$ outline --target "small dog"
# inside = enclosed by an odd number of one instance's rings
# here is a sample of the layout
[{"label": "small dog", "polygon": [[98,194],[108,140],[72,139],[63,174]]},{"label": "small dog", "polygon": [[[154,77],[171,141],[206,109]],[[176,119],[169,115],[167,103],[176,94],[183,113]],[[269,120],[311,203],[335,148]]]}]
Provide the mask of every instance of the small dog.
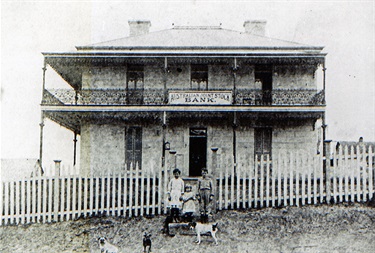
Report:
[{"label": "small dog", "polygon": [[118,253],[118,247],[108,242],[107,238],[105,237],[99,237],[98,240],[99,242],[100,252],[105,253]]},{"label": "small dog", "polygon": [[210,224],[205,224],[193,222],[192,221],[189,225],[190,229],[195,230],[197,237],[197,241],[196,241],[198,245],[201,243],[201,234],[204,234],[210,232],[211,235],[215,242],[215,244],[218,244],[216,236],[216,232],[218,231],[217,224],[218,223]]},{"label": "small dog", "polygon": [[151,238],[151,234],[150,234],[146,232],[144,234],[143,242],[144,252],[146,252],[146,248],[148,247],[148,251],[147,251],[148,253],[151,252],[151,247],[152,243]]}]

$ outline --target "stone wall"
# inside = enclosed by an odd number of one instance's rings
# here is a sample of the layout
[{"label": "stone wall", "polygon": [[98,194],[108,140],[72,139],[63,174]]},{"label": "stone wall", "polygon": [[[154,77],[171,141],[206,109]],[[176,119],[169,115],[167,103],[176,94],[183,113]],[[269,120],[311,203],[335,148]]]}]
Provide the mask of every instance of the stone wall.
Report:
[{"label": "stone wall", "polygon": [[118,168],[119,170],[125,167],[125,127],[120,125],[113,125],[83,124],[81,128],[81,162],[80,166],[82,175],[96,175],[107,169],[114,169]]},{"label": "stone wall", "polygon": [[[273,77],[273,89],[316,89],[316,66],[284,65],[277,65],[273,67],[272,79]],[[125,89],[126,85],[126,66],[122,67],[116,67],[92,68],[88,69],[83,73],[82,80],[82,89]],[[208,69],[209,89],[233,89],[233,74],[231,65],[227,65],[211,64]],[[168,71],[166,83],[168,89],[190,89],[190,64],[174,64],[168,66]],[[159,64],[145,65],[144,72],[144,89],[163,89],[165,83],[163,66]],[[254,74],[254,65],[245,64],[241,64],[236,73],[236,87],[240,89],[261,89],[261,87],[255,83]]]},{"label": "stone wall", "polygon": [[[99,173],[108,168],[122,171],[125,165],[125,131],[126,125],[115,125],[83,124],[81,132],[81,170],[84,175],[91,175]],[[306,121],[294,126],[272,126],[272,153],[275,158],[278,153],[288,151],[292,152],[301,151],[307,151],[311,154],[315,154],[318,150],[322,151],[321,130],[319,121],[314,123],[310,121]],[[224,124],[222,125],[212,124],[214,125],[206,125],[207,131],[207,167],[213,175],[217,172],[213,170],[213,154],[212,147],[218,147],[217,157],[221,170],[233,163],[233,129],[231,125]],[[163,130],[161,125],[148,125],[142,127],[142,168],[146,169],[150,168],[159,169],[162,165],[163,139]],[[169,142],[171,150],[177,151],[176,158],[177,167],[181,170],[183,178],[189,175],[189,143],[190,139],[189,132],[190,127],[195,127],[198,125],[181,125],[179,126],[168,126],[165,132],[165,141]],[[236,161],[239,167],[248,168],[253,165],[254,149],[254,128],[250,126],[238,126],[235,131],[236,139]],[[175,156],[167,150],[165,153],[165,162],[167,169],[173,170]]]}]

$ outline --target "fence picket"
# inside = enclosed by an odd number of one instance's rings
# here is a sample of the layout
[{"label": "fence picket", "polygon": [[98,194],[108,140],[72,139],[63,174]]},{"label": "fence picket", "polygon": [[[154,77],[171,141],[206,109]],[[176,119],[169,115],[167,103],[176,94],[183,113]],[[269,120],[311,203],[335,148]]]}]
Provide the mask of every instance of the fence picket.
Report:
[{"label": "fence picket", "polygon": [[[272,198],[271,196],[272,201],[271,206],[274,207],[275,207],[276,195],[276,178],[277,174],[275,170],[276,170],[276,166],[275,166],[272,164],[270,164],[273,166],[271,167],[272,171],[271,175],[272,181],[271,180],[272,187],[271,185],[272,191]],[[275,162],[276,164],[277,162],[272,157],[272,163],[273,163],[274,160]]]},{"label": "fence picket", "polygon": [[152,171],[153,179],[153,184],[152,199],[152,215],[155,215],[155,211],[156,199],[156,174],[154,170]]},{"label": "fence picket", "polygon": [[289,197],[290,205],[293,206],[294,204],[294,159],[293,154],[291,151],[289,154],[288,167],[290,172],[289,179],[289,192],[290,196]]},{"label": "fence picket", "polygon": [[354,161],[354,156],[350,156],[350,160],[349,161],[348,150],[348,146],[345,146],[344,153],[345,151],[344,157],[345,161],[345,165],[344,168],[345,168],[344,172],[344,176],[345,180],[344,183],[345,191],[344,189],[345,194],[345,198],[344,198],[346,202],[349,202],[349,176],[347,172],[348,170],[350,161]]},{"label": "fence picket", "polygon": [[59,180],[57,176],[55,175],[53,176],[51,176],[48,181],[49,186],[48,199],[48,210],[49,208],[48,222],[50,222],[52,221],[52,217],[54,217],[54,221],[57,221],[58,217],[58,200],[57,200],[59,196],[57,192],[58,192]]},{"label": "fence picket", "polygon": [[[66,195],[67,202],[66,207],[66,219],[67,221],[70,220],[71,210],[72,210],[71,205],[71,173],[68,173],[70,174],[66,177],[67,182]],[[70,172],[70,169],[69,170]]]},{"label": "fence picket", "polygon": [[[350,170],[351,178],[350,182],[351,196],[351,202],[355,202],[355,183],[356,179],[355,178],[356,174],[354,158],[354,150],[353,145],[350,149],[350,162],[348,155],[346,157],[345,176],[345,181],[348,182],[349,181],[348,178],[349,177],[348,170]],[[345,186],[345,197],[346,201],[350,201],[348,199],[348,193],[349,189],[348,183],[346,183]],[[348,154],[348,148],[346,145],[345,152],[345,153]]]},{"label": "fence picket", "polygon": [[111,180],[110,170],[107,171],[106,182],[106,216],[110,216],[110,209],[111,205],[110,207],[111,197],[111,185],[110,178]]},{"label": "fence picket", "polygon": [[135,210],[135,216],[138,216],[139,206],[139,190],[138,192],[139,184],[139,167],[137,162],[136,164],[135,181],[135,200],[134,204]]},{"label": "fence picket", "polygon": [[4,185],[5,200],[4,211],[5,221],[4,219],[4,224],[7,225],[9,221],[10,207],[9,202],[10,198],[8,197],[10,197],[9,192],[9,184],[10,184],[9,182],[5,182]]},{"label": "fence picket", "polygon": [[361,150],[361,162],[362,180],[362,192],[363,202],[366,202],[367,200],[367,192],[368,194],[367,187],[367,170],[366,157],[365,150],[366,148],[362,146],[360,150]]},{"label": "fence picket", "polygon": [[121,216],[121,203],[122,197],[121,199],[122,187],[122,177],[123,177],[122,173],[119,173],[117,177],[117,215],[118,217]]},{"label": "fence picket", "polygon": [[20,210],[21,212],[20,205],[20,182],[21,181],[17,180],[15,185],[16,187],[15,191],[16,195],[15,195],[16,197],[16,201],[15,199],[16,203],[15,216],[15,223],[18,224],[19,224],[20,220]]},{"label": "fence picket", "polygon": [[240,178],[241,174],[239,169],[237,166],[236,175],[236,193],[237,191],[236,198],[236,208],[239,209],[240,205]]},{"label": "fence picket", "polygon": [[254,165],[255,163],[254,170],[254,207],[256,208],[258,205],[258,174],[259,170],[258,167],[259,169],[258,155],[256,155],[255,158]]},{"label": "fence picket", "polygon": [[78,178],[78,203],[77,201],[78,209],[78,213],[77,217],[80,217],[82,214],[82,188],[83,190],[82,185],[82,181],[83,179],[80,175]]},{"label": "fence picket", "polygon": [[264,157],[263,153],[260,157],[260,168],[259,166],[260,174],[260,178],[259,182],[260,184],[259,188],[260,198],[260,207],[263,207],[264,201]]},{"label": "fence picket", "polygon": [[141,180],[141,188],[140,186],[141,190],[140,205],[140,216],[143,216],[144,214],[144,167],[142,171],[141,172],[141,176],[140,174]]},{"label": "fence picket", "polygon": [[3,223],[3,217],[5,217],[5,212],[3,216],[3,209],[4,211],[3,204],[4,204],[3,197],[4,196],[3,193],[3,188],[4,184],[2,180],[1,179],[0,177],[0,227]]},{"label": "fence picket", "polygon": [[63,221],[64,220],[65,204],[65,176],[63,172],[63,176],[61,178],[61,185],[60,190],[61,188],[60,197],[61,195],[60,206],[61,204],[60,209],[60,221]]},{"label": "fence picket", "polygon": [[72,183],[73,187],[72,185],[72,213],[71,211],[72,215],[72,220],[75,220],[77,216],[76,217],[76,213],[77,197],[76,199],[77,195],[77,188],[76,190],[77,184],[77,180],[76,176],[73,176],[72,179],[73,182]]},{"label": "fence picket", "polygon": [[361,200],[361,168],[360,161],[361,157],[359,153],[359,147],[357,144],[356,149],[357,152],[356,157],[356,172],[357,178],[356,183],[357,189],[357,202],[360,202]]},{"label": "fence picket", "polygon": [[[229,209],[234,209],[234,189],[235,179],[234,166],[232,165],[230,165],[231,170],[230,174],[231,172],[230,178],[231,176],[231,183],[230,187],[231,191],[230,198],[230,206],[231,208]],[[232,163],[228,162],[228,165]]]},{"label": "fence picket", "polygon": [[9,190],[9,182],[5,182],[4,185],[5,200],[4,211],[4,224],[7,225],[9,221],[10,207],[9,203],[10,199]]},{"label": "fence picket", "polygon": [[300,156],[298,151],[297,150],[297,154],[295,158],[295,170],[296,174],[295,195],[295,201],[297,208],[299,205],[299,200],[301,195],[300,192],[300,172],[299,172],[301,168],[300,165]]},{"label": "fence picket", "polygon": [[105,213],[105,209],[106,191],[105,174],[103,170],[100,174],[100,190],[101,194],[100,199],[100,211],[102,215]]},{"label": "fence picket", "polygon": [[127,191],[128,185],[127,186],[128,177],[127,168],[125,168],[124,186],[123,195],[123,207],[124,213],[123,211],[123,215],[125,218],[127,213],[128,207],[127,202],[128,200],[127,195],[128,189]]},{"label": "fence picket", "polygon": [[224,199],[224,208],[227,209],[228,209],[228,164],[223,165],[225,166],[225,183],[224,188],[225,186]]},{"label": "fence picket", "polygon": [[20,206],[20,222],[21,224],[25,224],[25,220],[26,212],[25,214],[26,204],[26,190],[25,183],[26,183],[25,179],[22,179],[20,183],[21,183],[20,196],[21,205]]},{"label": "fence picket", "polygon": [[306,197],[306,181],[305,183],[306,177],[306,166],[305,153],[304,151],[301,155],[301,189],[301,205],[303,206],[305,205]]},{"label": "fence picket", "polygon": [[[162,171],[161,169],[157,170],[159,171],[159,176],[156,180],[156,172],[152,163],[151,166],[151,173],[153,176],[153,183],[155,186],[157,181],[158,185],[157,183],[157,189],[159,189],[158,194],[158,214],[162,214],[162,203],[165,198],[165,196],[166,192],[161,192],[162,188]],[[166,207],[164,204],[164,209],[166,209]],[[151,196],[147,197],[150,198],[150,197]]]},{"label": "fence picket", "polygon": [[372,199],[373,197],[373,183],[374,185],[373,176],[373,151],[371,146],[369,146],[368,157],[369,171],[368,175],[369,193],[369,199]]},{"label": "fence picket", "polygon": [[278,206],[281,206],[282,192],[282,187],[281,189],[282,184],[281,171],[281,156],[279,151],[277,154],[277,162],[276,166],[277,170],[277,175],[278,179],[277,182],[278,192],[277,190],[278,196],[278,200],[277,202]]},{"label": "fence picket", "polygon": [[132,202],[133,194],[133,165],[131,162],[130,168],[129,185],[129,217],[132,217],[133,201]]},{"label": "fence picket", "polygon": [[112,213],[111,213],[113,217],[117,214],[115,213],[116,207],[115,209],[116,201],[116,185],[115,174],[112,170],[112,175],[111,179],[112,185],[111,190],[112,188],[111,194],[112,198],[111,209]]},{"label": "fence picket", "polygon": [[220,170],[219,175],[219,199],[218,197],[219,201],[219,210],[222,210],[222,200],[223,202],[222,196],[223,192],[222,191],[223,187],[222,189],[223,172],[224,171]]},{"label": "fence picket", "polygon": [[[246,196],[246,192],[247,180],[246,181],[247,175],[247,171],[242,167],[241,167],[242,183],[242,208],[246,208],[246,200],[247,200]],[[216,181],[216,178],[215,179]]]},{"label": "fence picket", "polygon": [[94,212],[94,177],[90,177],[89,180],[89,208],[88,213],[89,211],[89,216],[93,216],[92,215]]},{"label": "fence picket", "polygon": [[335,152],[333,152],[333,168],[332,168],[333,188],[332,192],[333,194],[333,202],[336,203],[337,203],[337,153]]},{"label": "fence picket", "polygon": [[[31,190],[32,183],[32,179],[30,178],[28,179],[27,179],[25,183],[26,189],[26,223],[29,224],[31,219],[31,204],[32,204],[31,200],[32,188]],[[2,198],[1,196],[0,199]],[[1,225],[1,220],[0,223]]]},{"label": "fence picket", "polygon": [[269,167],[270,158],[268,154],[266,156],[266,207],[269,207],[270,199],[270,165]]},{"label": "fence picket", "polygon": [[[163,201],[166,202],[167,202],[166,195],[165,195],[167,192],[167,186],[168,182],[167,175],[168,173],[167,172],[168,168],[167,170],[167,165],[165,165],[164,168],[164,173],[163,188],[164,189],[163,192],[164,196],[163,194]],[[164,208],[164,214],[167,214],[167,208]]]},{"label": "fence picket", "polygon": [[88,200],[88,177],[83,177],[83,190],[84,188],[83,193],[83,217],[85,217],[86,218],[88,214],[88,202],[87,204]]},{"label": "fence picket", "polygon": [[41,182],[41,185],[43,185],[43,193],[41,197],[42,208],[41,211],[42,216],[41,219],[44,224],[46,221],[47,204],[47,193],[46,178],[42,178],[40,182]]},{"label": "fence picket", "polygon": [[[150,215],[149,214],[150,200],[150,179],[151,173],[149,172],[151,172],[150,168],[147,168],[146,171],[146,216]],[[160,196],[159,198],[159,205],[160,203]],[[160,214],[160,207],[158,209]],[[159,175],[159,179],[161,178]]]},{"label": "fence picket", "polygon": [[283,191],[283,200],[284,206],[287,206],[287,202],[288,196],[287,198],[288,190],[287,192],[288,179],[287,162],[287,158],[286,160],[287,153],[285,153],[285,155],[283,159]]}]

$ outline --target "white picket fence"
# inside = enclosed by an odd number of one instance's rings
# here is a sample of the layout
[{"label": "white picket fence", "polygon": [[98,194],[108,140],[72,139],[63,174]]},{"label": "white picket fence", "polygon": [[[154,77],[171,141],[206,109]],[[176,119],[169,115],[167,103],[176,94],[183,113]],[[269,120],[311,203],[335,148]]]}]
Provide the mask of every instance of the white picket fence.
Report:
[{"label": "white picket fence", "polygon": [[[310,155],[305,152],[288,152],[273,154],[272,158],[268,156],[255,157],[254,161],[250,161],[250,167],[242,164],[249,164],[237,160],[236,168],[232,162],[220,158],[213,176],[216,200],[213,202],[215,210],[271,207],[278,206],[297,206],[327,202],[337,203],[342,202],[365,202],[374,196],[374,183],[373,152],[370,147],[367,152],[357,149],[341,149],[326,160],[322,155]],[[128,217],[167,214],[167,209],[164,201],[166,197],[167,185],[171,177],[171,166],[167,165],[165,170],[150,166],[142,170],[137,167],[118,173],[108,171],[103,174],[92,177],[84,177],[67,173],[61,173],[57,175],[42,176],[14,181],[1,182],[0,189],[0,225],[60,221],[100,215]],[[327,160],[327,166],[323,165]]]}]

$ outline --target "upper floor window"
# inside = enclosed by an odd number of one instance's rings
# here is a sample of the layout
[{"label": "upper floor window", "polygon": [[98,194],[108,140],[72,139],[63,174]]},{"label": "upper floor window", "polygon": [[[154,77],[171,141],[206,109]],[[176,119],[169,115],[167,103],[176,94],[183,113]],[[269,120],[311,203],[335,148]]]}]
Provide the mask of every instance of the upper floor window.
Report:
[{"label": "upper floor window", "polygon": [[255,140],[255,145],[254,152],[255,150],[255,155],[258,155],[260,159],[260,155],[267,155],[271,156],[272,140],[272,129],[270,128],[255,128],[255,134],[254,132]]},{"label": "upper floor window", "polygon": [[144,66],[142,65],[128,65],[127,70],[127,84],[126,82],[127,87],[125,88],[130,89],[143,89],[144,87]]},{"label": "upper floor window", "polygon": [[255,66],[255,73],[254,71],[255,77],[255,81],[256,83],[260,83],[263,91],[268,91],[272,90],[272,65],[262,64],[260,64]]},{"label": "upper floor window", "polygon": [[192,89],[203,90],[208,90],[208,65],[204,64],[192,64],[191,67],[191,87]]},{"label": "upper floor window", "polygon": [[139,169],[141,169],[142,161],[142,128],[140,127],[130,127],[126,129],[126,141],[125,139],[126,145],[126,155],[125,153],[126,160],[126,164],[128,170],[132,164],[134,170],[135,168],[138,163]]}]

